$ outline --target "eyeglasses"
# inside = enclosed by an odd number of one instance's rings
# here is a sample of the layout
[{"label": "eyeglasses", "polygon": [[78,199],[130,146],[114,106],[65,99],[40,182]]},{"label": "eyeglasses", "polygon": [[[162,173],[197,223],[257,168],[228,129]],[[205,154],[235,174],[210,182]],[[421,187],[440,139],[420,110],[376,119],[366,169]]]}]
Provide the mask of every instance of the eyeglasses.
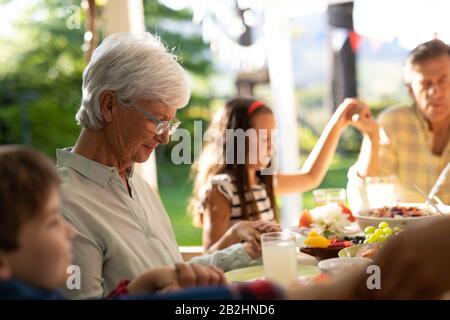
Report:
[{"label": "eyeglasses", "polygon": [[182,123],[177,119],[175,118],[174,120],[170,121],[160,120],[142,108],[134,104],[129,105],[136,109],[151,121],[155,123],[156,125],[155,133],[158,135],[164,134],[163,133],[168,130],[168,134],[171,135],[175,132],[180,125]]}]

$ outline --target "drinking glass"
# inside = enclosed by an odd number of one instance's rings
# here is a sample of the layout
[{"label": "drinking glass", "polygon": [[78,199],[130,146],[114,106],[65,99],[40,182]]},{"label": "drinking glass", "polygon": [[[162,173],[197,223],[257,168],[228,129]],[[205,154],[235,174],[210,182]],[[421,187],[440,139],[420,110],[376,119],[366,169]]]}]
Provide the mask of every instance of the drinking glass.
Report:
[{"label": "drinking glass", "polygon": [[297,279],[297,261],[296,242],[295,233],[284,231],[282,232],[275,232],[265,233],[261,235],[262,255],[264,275],[267,280],[270,280],[286,288],[289,284]]},{"label": "drinking glass", "polygon": [[399,197],[397,187],[397,181],[396,176],[382,176],[378,177],[370,177],[366,178],[366,190],[368,203],[370,208],[377,208],[385,206],[395,206],[397,203]]},{"label": "drinking glass", "polygon": [[345,205],[346,203],[346,190],[342,188],[328,188],[324,189],[317,189],[313,191],[313,195],[316,206],[322,206],[333,202],[338,203]]}]

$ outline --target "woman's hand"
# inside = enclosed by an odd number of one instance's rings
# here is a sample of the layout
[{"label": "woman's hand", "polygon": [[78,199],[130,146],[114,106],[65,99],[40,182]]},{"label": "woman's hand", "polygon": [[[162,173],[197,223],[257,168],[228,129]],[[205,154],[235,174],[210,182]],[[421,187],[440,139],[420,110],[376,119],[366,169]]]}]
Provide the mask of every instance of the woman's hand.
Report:
[{"label": "woman's hand", "polygon": [[204,267],[200,265],[191,263],[177,263],[174,268],[170,267],[158,267],[145,272],[129,283],[127,287],[129,294],[140,294],[160,291],[164,292],[180,290],[184,288],[203,285],[222,285],[226,284],[226,280],[223,271],[214,266],[208,267]]},{"label": "woman's hand", "polygon": [[279,224],[274,222],[262,220],[257,220],[259,221],[254,221],[254,227],[262,233],[271,232],[277,232],[281,231],[281,228]]},{"label": "woman's hand", "polygon": [[[239,231],[241,237],[242,237],[241,241],[244,241],[243,245],[244,249],[251,258],[255,259],[261,257],[261,247],[260,240],[261,234],[268,232],[276,232],[281,231],[280,225],[276,223],[262,220],[256,221],[240,221],[234,225]],[[238,223],[243,223],[240,225],[236,226]]]},{"label": "woman's hand", "polygon": [[259,230],[255,225],[255,221],[250,221],[244,220],[246,221],[239,221],[232,225],[230,229],[231,229],[231,232],[238,241],[236,242],[251,241],[256,240],[258,243],[260,240],[260,236],[261,232]]},{"label": "woman's hand", "polygon": [[251,242],[255,241],[260,242],[260,238],[262,233],[270,232],[274,232],[281,231],[279,224],[272,222],[261,220],[256,221],[240,221],[234,224],[231,228],[232,232],[239,242],[247,241]]}]

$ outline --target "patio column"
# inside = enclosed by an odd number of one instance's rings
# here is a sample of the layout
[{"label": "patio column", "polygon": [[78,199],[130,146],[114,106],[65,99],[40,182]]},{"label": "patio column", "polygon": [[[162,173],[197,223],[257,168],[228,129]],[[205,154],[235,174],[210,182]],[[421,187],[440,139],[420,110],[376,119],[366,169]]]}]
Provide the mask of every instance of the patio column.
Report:
[{"label": "patio column", "polygon": [[[297,116],[294,98],[294,85],[291,49],[291,33],[289,21],[286,17],[289,16],[286,11],[286,0],[266,0],[264,13],[265,19],[265,32],[268,58],[267,56],[273,108],[276,116],[278,132],[279,169],[283,171],[294,171],[299,169],[299,158],[300,152],[298,138],[298,127]],[[291,195],[283,196],[282,201],[282,208],[281,225],[285,227],[293,225],[298,218],[302,204],[300,194],[296,193]]]},{"label": "patio column", "polygon": [[[105,31],[106,35],[122,32],[141,33],[145,31],[143,0],[111,0],[106,2],[104,13],[105,15]],[[149,183],[152,188],[157,189],[157,182],[156,161],[155,152],[153,152],[147,162],[135,165],[134,168],[137,173],[143,176],[145,180]]]}]

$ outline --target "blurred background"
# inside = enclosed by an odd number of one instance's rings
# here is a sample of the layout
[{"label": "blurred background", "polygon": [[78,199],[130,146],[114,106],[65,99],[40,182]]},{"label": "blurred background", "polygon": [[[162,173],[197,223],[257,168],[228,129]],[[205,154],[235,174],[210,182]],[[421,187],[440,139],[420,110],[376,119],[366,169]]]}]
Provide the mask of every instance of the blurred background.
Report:
[{"label": "blurred background", "polygon": [[[181,0],[83,0],[0,0],[0,144],[18,143],[30,145],[55,159],[55,149],[74,145],[80,129],[75,122],[75,114],[81,99],[81,75],[92,51],[108,33],[108,28],[120,23],[117,13],[118,6],[128,5],[127,18],[132,20],[141,17],[147,31],[160,36],[164,43],[178,55],[183,66],[190,74],[192,85],[192,96],[188,107],[179,111],[177,117],[183,122],[182,127],[193,131],[193,120],[203,120],[205,129],[213,113],[228,99],[237,95],[250,95],[276,106],[273,74],[292,79],[282,90],[292,93],[292,105],[295,111],[296,139],[287,139],[299,150],[295,165],[299,168],[313,147],[332,112],[345,96],[358,96],[368,104],[376,115],[387,106],[408,102],[407,94],[402,82],[402,63],[408,51],[419,43],[437,36],[448,42],[448,26],[443,15],[450,11],[445,1],[427,0],[332,1],[310,0],[295,1]],[[202,230],[194,228],[186,208],[191,191],[190,165],[174,165],[169,158],[174,143],[156,149],[157,178],[160,194],[170,216],[180,245],[200,245]],[[355,162],[362,137],[354,130],[348,129],[341,141],[331,169],[320,187],[345,187],[347,169]],[[283,31],[283,48],[288,48],[289,61],[281,67],[276,64],[287,56],[276,57],[276,43],[266,44],[271,28]],[[311,192],[301,195],[302,207],[313,207]]]}]

